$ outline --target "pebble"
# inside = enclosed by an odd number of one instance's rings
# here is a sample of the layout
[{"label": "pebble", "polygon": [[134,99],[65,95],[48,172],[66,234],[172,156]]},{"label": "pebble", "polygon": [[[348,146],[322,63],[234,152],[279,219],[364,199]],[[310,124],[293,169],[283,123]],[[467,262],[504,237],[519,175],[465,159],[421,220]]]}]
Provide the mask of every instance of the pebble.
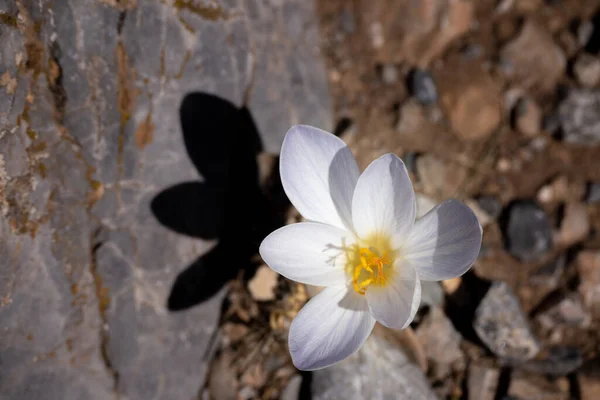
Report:
[{"label": "pebble", "polygon": [[499,369],[490,366],[478,364],[472,364],[469,369],[469,374],[467,382],[469,397],[470,399],[485,400],[495,400],[500,373]]},{"label": "pebble", "polygon": [[589,309],[594,319],[600,317],[600,251],[585,250],[579,253],[576,259],[576,264],[580,279],[578,290],[582,297],[584,305]]},{"label": "pebble", "polygon": [[530,360],[520,366],[519,367],[527,371],[549,376],[564,376],[573,372],[582,366],[583,362],[583,357],[580,350],[578,348],[566,346],[556,346],[542,352],[536,359]]},{"label": "pebble", "polygon": [[478,202],[472,199],[466,199],[465,203],[473,212],[477,218],[482,227],[486,226],[493,222],[493,218],[484,210],[479,206]]},{"label": "pebble", "polygon": [[598,105],[600,102],[600,90],[584,89],[572,89],[559,106],[559,114],[565,142],[581,144],[595,144],[600,142],[600,113],[598,113]]},{"label": "pebble", "polygon": [[530,200],[520,200],[512,203],[507,211],[507,220],[503,227],[503,233],[507,249],[510,254],[522,261],[527,262],[538,260],[545,255],[547,251],[551,249],[552,245],[552,228],[547,214],[534,202]]},{"label": "pebble", "polygon": [[573,72],[577,80],[582,86],[590,88],[596,86],[600,81],[600,60],[599,58],[587,53],[583,53],[577,57],[573,66]]},{"label": "pebble", "polygon": [[396,83],[398,80],[399,75],[398,68],[393,64],[384,64],[381,68],[381,78],[384,83],[390,85]]},{"label": "pebble", "polygon": [[591,204],[599,203],[600,201],[600,182],[596,182],[589,184],[589,185],[587,189],[586,200],[585,198],[586,203]]},{"label": "pebble", "polygon": [[562,220],[559,233],[556,240],[557,244],[567,247],[583,240],[587,237],[591,229],[590,221],[586,206],[581,203],[568,203],[565,207],[563,220]]},{"label": "pebble", "polygon": [[589,368],[589,371],[585,371],[584,373],[578,374],[579,386],[581,391],[580,396],[580,400],[596,400],[600,399],[600,368],[598,368],[600,361],[596,360],[596,365]]},{"label": "pebble", "polygon": [[415,69],[409,74],[408,81],[408,86],[411,93],[422,105],[431,105],[438,101],[438,92],[432,75],[428,71],[420,69]]},{"label": "pebble", "polygon": [[286,386],[282,392],[280,398],[282,400],[300,400],[300,393],[302,382],[302,375],[296,374],[291,378]]},{"label": "pebble", "polygon": [[507,361],[520,362],[528,360],[536,356],[541,347],[528,325],[527,320],[515,295],[505,282],[494,282],[476,309],[474,321],[474,329],[479,337],[494,354]]},{"label": "pebble", "polygon": [[441,380],[450,375],[454,371],[464,370],[466,361],[465,356],[460,347],[462,338],[440,307],[432,307],[422,321],[416,330],[417,337],[421,342],[430,366],[429,371],[431,376],[436,380]]},{"label": "pebble", "polygon": [[590,323],[591,319],[580,298],[574,294],[563,299],[557,304],[539,315],[537,319],[542,327],[551,330],[559,326],[587,327]]},{"label": "pebble", "polygon": [[561,124],[560,117],[556,111],[555,113],[548,115],[544,116],[542,124],[544,131],[553,136],[557,134],[561,128]]},{"label": "pebble", "polygon": [[463,86],[449,93],[445,93],[443,99],[444,106],[447,111],[453,130],[459,138],[465,141],[479,140],[490,136],[501,122],[503,109],[501,102],[501,97],[494,82],[489,77],[485,76],[476,82],[467,83]]},{"label": "pebble", "polygon": [[275,299],[275,289],[277,285],[278,278],[278,274],[266,265],[261,265],[257,270],[255,275],[248,283],[249,290],[253,298],[258,301],[269,301]]},{"label": "pebble", "polygon": [[515,109],[515,126],[518,131],[527,136],[532,137],[538,135],[541,129],[542,115],[542,110],[533,100],[525,99],[520,99],[517,103]]},{"label": "pebble", "polygon": [[416,161],[418,157],[418,154],[414,152],[410,152],[405,154],[401,157],[404,162],[409,173],[416,173]]},{"label": "pebble", "polygon": [[566,256],[562,254],[552,261],[544,265],[538,269],[531,275],[530,280],[531,285],[535,286],[538,291],[540,286],[544,288],[546,292],[553,290],[558,286],[560,278],[565,270],[566,264]]},{"label": "pebble", "polygon": [[349,8],[345,7],[341,12],[339,21],[341,30],[347,34],[353,34],[356,30],[356,23],[353,12]]},{"label": "pebble", "polygon": [[502,211],[502,204],[495,198],[491,196],[479,196],[477,200],[479,207],[487,213],[491,218],[495,219],[499,217]]},{"label": "pebble", "polygon": [[408,399],[433,400],[437,399],[422,371],[412,363],[401,349],[375,334],[372,334],[360,350],[341,362],[327,368],[312,372],[311,392],[313,400],[330,400],[337,399],[352,400],[375,399]]},{"label": "pebble", "polygon": [[569,384],[566,378],[547,380],[545,377],[522,372],[517,372],[512,374],[508,392],[508,396],[504,399],[519,400],[531,400],[535,399],[546,400],[569,400]]},{"label": "pebble", "polygon": [[566,57],[560,47],[555,43],[552,35],[545,26],[532,19],[527,19],[518,36],[501,49],[501,57],[507,59],[514,65],[516,77],[525,88],[537,87],[544,91],[550,91],[554,89],[558,81],[563,75],[567,65]]},{"label": "pebble", "polygon": [[590,21],[584,21],[578,26],[577,33],[578,44],[582,47],[585,47],[589,41],[594,31],[594,24]]}]

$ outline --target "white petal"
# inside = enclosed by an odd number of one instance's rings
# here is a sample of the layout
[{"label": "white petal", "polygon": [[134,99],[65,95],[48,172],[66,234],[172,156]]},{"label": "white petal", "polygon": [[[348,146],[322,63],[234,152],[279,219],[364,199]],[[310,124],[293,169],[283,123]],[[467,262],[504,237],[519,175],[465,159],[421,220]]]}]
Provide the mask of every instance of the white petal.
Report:
[{"label": "white petal", "polygon": [[421,296],[421,284],[417,274],[410,264],[401,260],[397,260],[394,264],[394,269],[392,275],[385,286],[373,285],[368,286],[366,293],[367,300],[372,314],[379,323],[390,328],[397,329],[404,329],[412,322],[420,304]]},{"label": "white petal", "polygon": [[393,154],[385,154],[371,163],[358,179],[354,193],[352,204],[352,215],[354,227],[357,234],[363,238],[369,235],[377,234],[390,235],[394,234],[401,235],[410,231],[414,223],[416,212],[415,194],[405,166],[401,159]]},{"label": "white petal", "polygon": [[360,173],[358,166],[351,152],[342,140],[331,134],[316,128],[301,125],[292,127],[287,133],[282,146],[280,162],[280,169],[282,184],[289,199],[303,217],[309,220],[326,223],[351,230],[351,205],[353,192]]},{"label": "white petal", "polygon": [[421,280],[443,280],[453,278],[464,274],[476,260],[480,249],[482,237],[482,229],[475,215],[469,207],[453,199],[445,202],[435,207],[417,222],[403,244],[401,250],[403,257],[413,265]]},{"label": "white petal", "polygon": [[312,222],[303,222],[285,226],[275,231],[265,238],[261,244],[259,250],[261,257],[271,268],[287,278],[295,281],[311,285],[324,286],[347,283],[348,278],[345,272],[346,256],[342,247],[352,244],[352,235],[346,231],[330,225]]},{"label": "white petal", "polygon": [[365,298],[345,286],[332,286],[325,289],[306,304],[300,311],[291,324],[289,335],[289,347],[294,365],[301,370],[312,370],[324,368],[340,361],[357,351],[363,344],[371,332],[376,321],[371,315]]}]

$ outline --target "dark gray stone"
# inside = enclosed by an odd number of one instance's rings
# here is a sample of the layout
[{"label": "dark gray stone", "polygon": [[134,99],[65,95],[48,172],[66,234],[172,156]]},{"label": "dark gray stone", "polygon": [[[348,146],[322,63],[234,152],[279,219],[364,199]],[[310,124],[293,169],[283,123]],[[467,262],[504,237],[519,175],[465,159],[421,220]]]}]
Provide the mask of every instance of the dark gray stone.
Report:
[{"label": "dark gray stone", "polygon": [[550,222],[547,215],[535,202],[527,200],[513,202],[507,211],[506,221],[503,225],[503,232],[507,249],[514,257],[526,262],[537,260],[544,256],[548,250],[552,248],[552,230]]},{"label": "dark gray stone", "polygon": [[423,105],[429,105],[435,103],[438,98],[438,92],[432,75],[427,70],[415,69],[410,74],[408,83],[409,89],[414,97]]},{"label": "dark gray stone", "polygon": [[544,356],[526,362],[520,366],[521,369],[539,374],[553,376],[564,376],[573,372],[583,365],[583,357],[579,348],[564,346],[557,346],[546,350]]},{"label": "dark gray stone", "polygon": [[[195,399],[203,383],[211,353],[210,342],[218,322],[223,289],[204,295],[203,302],[176,313],[168,308],[176,279],[211,248],[211,241],[163,226],[150,208],[155,197],[169,186],[205,181],[182,133],[180,106],[189,93],[217,96],[234,111],[247,105],[266,151],[278,153],[283,136],[292,124],[305,123],[331,130],[330,108],[324,67],[317,48],[317,25],[312,2],[293,0],[266,2],[233,0],[213,2],[215,6],[186,7],[185,2],[89,0],[0,0],[0,254],[0,361],[0,398],[37,399]],[[199,130],[215,120],[207,109],[197,109],[206,119],[197,124]],[[223,257],[223,267],[237,260]],[[212,126],[216,142],[222,132]],[[192,207],[181,212],[197,215]]]},{"label": "dark gray stone", "polygon": [[494,354],[508,362],[519,362],[528,360],[536,356],[540,349],[538,341],[534,336],[527,322],[518,300],[510,288],[504,282],[494,282],[476,309],[473,325],[478,336]]},{"label": "dark gray stone", "polygon": [[341,362],[325,369],[314,371],[312,378],[312,400],[332,400],[336,399],[353,400],[375,399],[388,400],[400,399],[413,400],[433,400],[437,399],[423,373],[416,365],[412,364],[400,349],[375,335],[371,335],[364,345],[358,352]]},{"label": "dark gray stone", "polygon": [[594,182],[596,183],[591,183],[588,187],[588,188],[585,201],[590,204],[594,204],[600,202],[600,182]]},{"label": "dark gray stone", "polygon": [[564,140],[571,143],[586,144],[594,144],[600,142],[600,113],[597,112],[600,107],[600,90],[594,89],[572,89],[559,106],[559,113]]},{"label": "dark gray stone", "polygon": [[499,217],[502,211],[502,204],[495,198],[491,196],[482,196],[477,198],[477,202],[480,207],[484,211],[493,219],[495,219]]}]

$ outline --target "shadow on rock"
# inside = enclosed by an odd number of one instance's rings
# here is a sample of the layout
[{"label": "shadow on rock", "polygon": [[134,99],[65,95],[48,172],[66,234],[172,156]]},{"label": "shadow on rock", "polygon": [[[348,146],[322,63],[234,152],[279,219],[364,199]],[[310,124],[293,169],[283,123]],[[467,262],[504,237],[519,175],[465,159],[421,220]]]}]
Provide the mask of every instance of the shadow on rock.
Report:
[{"label": "shadow on rock", "polygon": [[259,175],[257,156],[262,147],[256,126],[249,111],[245,108],[238,108],[229,102],[213,95],[202,93],[193,93],[186,96],[181,104],[180,115],[184,141],[188,155],[205,181],[179,183],[160,192],[151,202],[152,212],[160,223],[176,232],[205,240],[218,239],[217,245],[186,268],[175,280],[167,304],[169,310],[174,311],[186,309],[209,299],[221,289],[225,283],[236,276],[242,268],[251,275],[256,266],[251,259],[257,252],[260,241],[271,231],[283,224],[259,185]]}]

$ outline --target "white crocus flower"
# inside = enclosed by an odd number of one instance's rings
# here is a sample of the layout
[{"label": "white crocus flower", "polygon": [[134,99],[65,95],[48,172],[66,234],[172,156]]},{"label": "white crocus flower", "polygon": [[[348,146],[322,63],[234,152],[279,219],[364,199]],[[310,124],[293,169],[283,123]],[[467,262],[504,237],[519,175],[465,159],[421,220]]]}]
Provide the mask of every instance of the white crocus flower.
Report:
[{"label": "white crocus flower", "polygon": [[404,163],[395,154],[385,154],[371,163],[361,175],[351,151],[342,140],[327,132],[308,126],[294,126],[286,135],[281,149],[280,170],[283,187],[291,202],[307,221],[282,227],[265,238],[260,247],[260,255],[271,268],[287,278],[302,283],[327,287],[303,307],[290,325],[289,346],[294,364],[301,370],[315,370],[337,363],[357,351],[369,336],[376,321],[390,328],[402,329],[408,326],[416,314],[421,298],[421,281],[438,281],[460,276],[468,270],[478,255],[483,231],[473,212],[459,201],[449,200],[435,207],[421,219],[415,221],[416,209],[415,194]]}]

